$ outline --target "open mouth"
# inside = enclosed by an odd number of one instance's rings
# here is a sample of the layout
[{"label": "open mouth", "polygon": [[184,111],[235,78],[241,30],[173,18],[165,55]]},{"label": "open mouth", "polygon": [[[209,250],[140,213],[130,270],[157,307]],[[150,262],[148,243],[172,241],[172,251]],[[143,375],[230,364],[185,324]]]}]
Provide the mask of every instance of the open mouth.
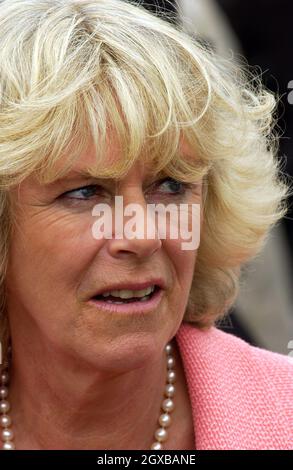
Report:
[{"label": "open mouth", "polygon": [[139,302],[147,302],[156,296],[161,289],[159,286],[155,285],[153,291],[148,294],[149,295],[139,296],[135,296],[135,295],[129,298],[123,298],[119,296],[115,296],[110,294],[105,296],[103,294],[93,297],[93,300],[101,302],[103,302],[111,304],[125,304]]}]

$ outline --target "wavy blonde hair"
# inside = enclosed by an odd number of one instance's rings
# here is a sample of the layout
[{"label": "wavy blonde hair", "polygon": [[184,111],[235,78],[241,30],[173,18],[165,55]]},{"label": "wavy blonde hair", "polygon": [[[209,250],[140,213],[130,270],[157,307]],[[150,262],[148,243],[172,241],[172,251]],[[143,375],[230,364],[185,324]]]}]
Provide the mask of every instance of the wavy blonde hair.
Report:
[{"label": "wavy blonde hair", "polygon": [[[222,59],[180,30],[179,26],[171,25],[136,5],[119,0],[3,0],[0,9],[0,318],[0,339],[5,350],[8,341],[9,327],[5,303],[5,278],[9,254],[9,241],[15,224],[9,190],[34,172],[42,183],[52,182],[66,172],[92,139],[95,143],[97,164],[92,173],[101,177],[122,177],[139,157],[152,162],[154,172],[166,171],[170,176],[190,183],[204,177],[204,227],[187,308],[183,319],[201,328],[208,328],[227,313],[239,291],[241,267],[262,249],[270,229],[287,211],[286,204],[289,188],[276,157],[278,142],[277,132],[272,132],[276,99],[247,68]],[[114,168],[103,162],[109,127],[117,133],[124,157]],[[198,157],[192,161],[184,159],[179,150],[182,136]],[[56,170],[56,161],[63,161],[62,169]]]}]

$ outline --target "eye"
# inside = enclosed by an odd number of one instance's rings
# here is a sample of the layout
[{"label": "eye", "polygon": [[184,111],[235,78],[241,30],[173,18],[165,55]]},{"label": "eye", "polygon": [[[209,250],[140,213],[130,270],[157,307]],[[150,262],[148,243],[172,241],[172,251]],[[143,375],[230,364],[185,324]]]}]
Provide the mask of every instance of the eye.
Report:
[{"label": "eye", "polygon": [[185,194],[185,193],[191,186],[189,183],[181,182],[170,177],[167,177],[157,182],[156,185],[161,186],[169,187],[169,191],[166,191],[172,193],[176,195],[180,195]]},{"label": "eye", "polygon": [[90,185],[86,186],[71,190],[64,193],[60,196],[63,198],[73,199],[88,200],[92,197],[98,195],[96,194],[101,194],[102,190],[104,189],[99,186],[95,185]]}]

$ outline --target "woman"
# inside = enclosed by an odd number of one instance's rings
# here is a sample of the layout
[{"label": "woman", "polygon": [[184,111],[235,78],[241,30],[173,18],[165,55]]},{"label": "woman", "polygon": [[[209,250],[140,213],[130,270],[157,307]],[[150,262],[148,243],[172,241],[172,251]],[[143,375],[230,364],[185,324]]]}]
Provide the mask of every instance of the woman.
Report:
[{"label": "woman", "polygon": [[[275,139],[270,129],[276,99],[242,72],[208,52],[177,29],[136,6],[117,0],[6,0],[1,4],[0,19],[1,108],[0,118],[1,244],[1,338],[4,362],[1,378],[1,419],[3,449],[286,449],[292,447],[292,366],[285,356],[261,350],[217,329],[215,322],[226,314],[237,296],[242,265],[260,251],[271,227],[287,212],[284,202],[289,188],[278,175]],[[150,204],[172,205],[174,213],[182,206],[190,224],[191,207],[200,207],[199,217],[192,231],[200,231],[200,245],[190,250],[182,249],[182,237],[164,237],[155,222],[155,237],[133,237],[111,227],[110,236],[93,237],[93,208],[101,203],[114,210],[117,195],[123,198],[123,205],[137,204],[145,215]],[[143,229],[155,220],[147,217],[143,219]],[[171,223],[165,222],[169,234]]]}]

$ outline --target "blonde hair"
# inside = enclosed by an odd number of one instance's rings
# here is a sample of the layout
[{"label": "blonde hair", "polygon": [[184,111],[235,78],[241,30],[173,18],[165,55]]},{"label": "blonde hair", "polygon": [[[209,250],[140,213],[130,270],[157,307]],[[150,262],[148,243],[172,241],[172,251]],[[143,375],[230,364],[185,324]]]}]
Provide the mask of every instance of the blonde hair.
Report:
[{"label": "blonde hair", "polygon": [[[204,177],[204,225],[189,299],[184,319],[200,328],[208,328],[226,313],[233,303],[238,293],[241,266],[261,250],[271,227],[285,214],[289,187],[281,176],[279,162],[276,157],[278,140],[276,132],[272,132],[276,99],[247,68],[222,59],[180,30],[179,26],[171,25],[136,5],[119,0],[3,0],[0,11],[0,259],[0,339],[6,348],[9,328],[5,304],[5,276],[9,255],[9,242],[14,224],[9,190],[34,172],[42,183],[49,183],[66,172],[93,138],[98,163],[91,173],[104,177],[122,177],[139,157],[153,162],[154,172],[166,171],[170,176],[182,181],[195,182]],[[103,162],[110,127],[117,133],[124,158],[115,166],[110,167]],[[179,152],[182,136],[196,153],[197,159],[187,161]],[[63,161],[62,170],[56,170],[56,161]]]}]

